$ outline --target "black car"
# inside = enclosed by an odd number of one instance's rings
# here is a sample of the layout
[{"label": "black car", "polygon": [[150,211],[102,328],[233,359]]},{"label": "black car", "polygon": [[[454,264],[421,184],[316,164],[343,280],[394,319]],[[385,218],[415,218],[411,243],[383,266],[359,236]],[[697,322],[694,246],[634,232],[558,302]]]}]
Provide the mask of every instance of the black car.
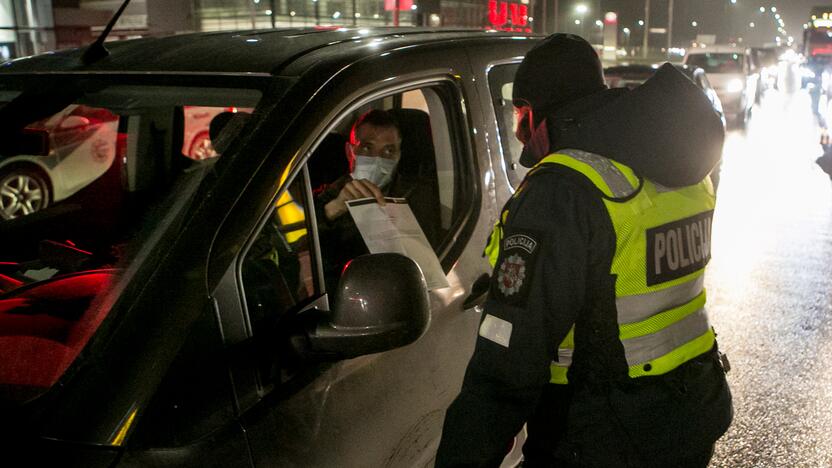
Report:
[{"label": "black car", "polygon": [[[523,175],[513,134],[511,83],[521,57],[539,38],[506,33],[415,29],[336,29],[205,33],[107,43],[109,54],[71,50],[8,62],[0,66],[0,155],[41,154],[44,142],[26,127],[78,104],[118,116],[115,156],[105,172],[76,193],[31,214],[0,221],[0,414],[6,460],[85,466],[426,466],[432,463],[445,410],[456,395],[475,341],[489,265],[481,253],[497,213]],[[365,254],[346,265],[337,287],[328,287],[324,272],[328,260],[315,205],[319,190],[345,174],[344,147],[353,119],[370,109],[384,109],[396,115],[403,135],[399,175],[414,182],[407,197],[448,285],[430,289],[413,259],[394,253]],[[185,154],[185,110],[195,105],[226,120],[210,137],[215,157],[197,161]],[[518,445],[507,448],[507,465],[519,461]]]}]

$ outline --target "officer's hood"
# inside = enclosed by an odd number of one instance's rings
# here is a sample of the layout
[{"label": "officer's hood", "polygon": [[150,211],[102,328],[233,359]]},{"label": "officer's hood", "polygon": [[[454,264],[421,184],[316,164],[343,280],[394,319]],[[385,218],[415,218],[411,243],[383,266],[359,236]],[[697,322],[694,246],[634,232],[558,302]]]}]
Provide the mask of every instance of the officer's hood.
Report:
[{"label": "officer's hood", "polygon": [[[696,184],[709,174],[721,158],[724,136],[722,121],[701,89],[670,64],[665,64],[644,84],[630,91],[623,89],[605,90],[586,97],[560,109],[547,119],[551,144],[548,149],[552,152],[562,149],[578,149],[598,154],[622,163],[630,167],[639,175],[668,187],[678,187]],[[533,164],[538,159],[529,154],[527,146],[521,161],[524,165]]]}]

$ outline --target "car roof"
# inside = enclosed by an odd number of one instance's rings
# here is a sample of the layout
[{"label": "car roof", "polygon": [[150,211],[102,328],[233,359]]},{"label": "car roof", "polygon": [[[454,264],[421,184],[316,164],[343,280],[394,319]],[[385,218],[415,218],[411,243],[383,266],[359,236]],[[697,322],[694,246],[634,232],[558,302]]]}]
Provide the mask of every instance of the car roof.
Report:
[{"label": "car roof", "polygon": [[[82,65],[81,58],[84,48],[77,48],[13,60],[0,65],[0,73],[47,72],[133,72],[239,74],[279,74],[298,58],[320,53],[321,57],[327,56],[324,51],[347,45],[353,54],[362,49],[354,45],[364,45],[364,55],[411,45],[441,42],[449,44],[473,39],[530,37],[526,35],[479,30],[442,30],[423,28],[295,28],[290,29],[208,32],[107,42],[108,56],[89,65]],[[292,70],[298,74],[304,70]]]}]

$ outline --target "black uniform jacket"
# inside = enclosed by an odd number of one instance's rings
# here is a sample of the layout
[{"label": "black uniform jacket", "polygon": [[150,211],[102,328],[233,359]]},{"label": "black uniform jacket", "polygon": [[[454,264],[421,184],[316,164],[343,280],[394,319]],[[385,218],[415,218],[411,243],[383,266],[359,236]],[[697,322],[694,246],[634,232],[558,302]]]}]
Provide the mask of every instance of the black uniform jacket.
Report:
[{"label": "black uniform jacket", "polygon": [[[678,461],[710,450],[712,443],[724,433],[732,418],[731,397],[715,349],[664,375],[629,379],[615,312],[615,277],[609,272],[616,245],[615,232],[599,190],[581,173],[554,164],[532,172],[509,201],[500,254],[495,267],[478,339],[459,395],[447,412],[436,466],[499,466],[513,439],[527,421],[529,438],[523,450],[528,466],[680,466]],[[635,170],[666,186],[676,187],[698,182],[706,176],[719,158],[724,134],[720,122],[700,91],[671,67],[657,73],[658,80],[628,94],[606,91],[575,104],[573,120],[569,109],[559,111],[563,120],[548,123],[554,150],[566,147],[598,152],[610,149]],[[557,348],[574,324],[576,349],[569,372],[569,385],[549,384],[551,362],[557,360]],[[687,134],[709,143],[699,145],[699,158],[691,161],[694,142],[682,140],[683,129],[698,119],[701,125]],[[675,110],[686,109],[685,118],[660,118],[675,107],[666,98],[668,90],[682,97]],[[642,130],[633,135],[632,121],[654,122],[658,138]],[[636,104],[638,116],[625,111]],[[496,323],[501,333],[489,333]]]},{"label": "black uniform jacket", "polygon": [[[518,235],[526,236],[536,243],[532,253],[519,249],[502,250],[493,274],[490,294],[485,306],[484,316],[493,316],[512,324],[510,339],[507,347],[480,336],[466,373],[462,391],[447,413],[437,466],[467,465],[480,466],[498,466],[514,437],[533,414],[550,379],[550,365],[557,355],[557,348],[587,303],[587,295],[597,293],[588,290],[587,285],[609,284],[609,267],[615,248],[615,238],[610,219],[596,190],[584,177],[566,168],[554,168],[537,172],[508,204],[509,213],[503,239]],[[550,430],[555,430],[565,420],[571,388],[551,385],[548,395],[556,404],[546,403],[551,411],[540,415],[553,423]],[[516,254],[525,265],[523,276],[510,285],[499,273],[504,263]],[[518,287],[517,292],[506,296],[507,289]]]}]

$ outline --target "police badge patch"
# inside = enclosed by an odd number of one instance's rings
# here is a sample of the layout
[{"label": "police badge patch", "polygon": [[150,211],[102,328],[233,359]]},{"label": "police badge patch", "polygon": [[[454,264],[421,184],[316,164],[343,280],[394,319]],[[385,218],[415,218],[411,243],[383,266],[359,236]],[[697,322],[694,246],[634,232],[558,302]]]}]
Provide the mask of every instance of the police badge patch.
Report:
[{"label": "police badge patch", "polygon": [[520,289],[524,282],[526,273],[526,263],[523,258],[516,254],[508,257],[501,263],[497,275],[497,287],[504,296],[509,297],[517,293]]},{"label": "police badge patch", "polygon": [[525,301],[529,288],[536,258],[540,249],[538,240],[541,236],[535,232],[514,230],[506,227],[506,237],[502,240],[500,257],[494,271],[492,282],[492,296],[501,302],[516,305],[522,305]]}]

